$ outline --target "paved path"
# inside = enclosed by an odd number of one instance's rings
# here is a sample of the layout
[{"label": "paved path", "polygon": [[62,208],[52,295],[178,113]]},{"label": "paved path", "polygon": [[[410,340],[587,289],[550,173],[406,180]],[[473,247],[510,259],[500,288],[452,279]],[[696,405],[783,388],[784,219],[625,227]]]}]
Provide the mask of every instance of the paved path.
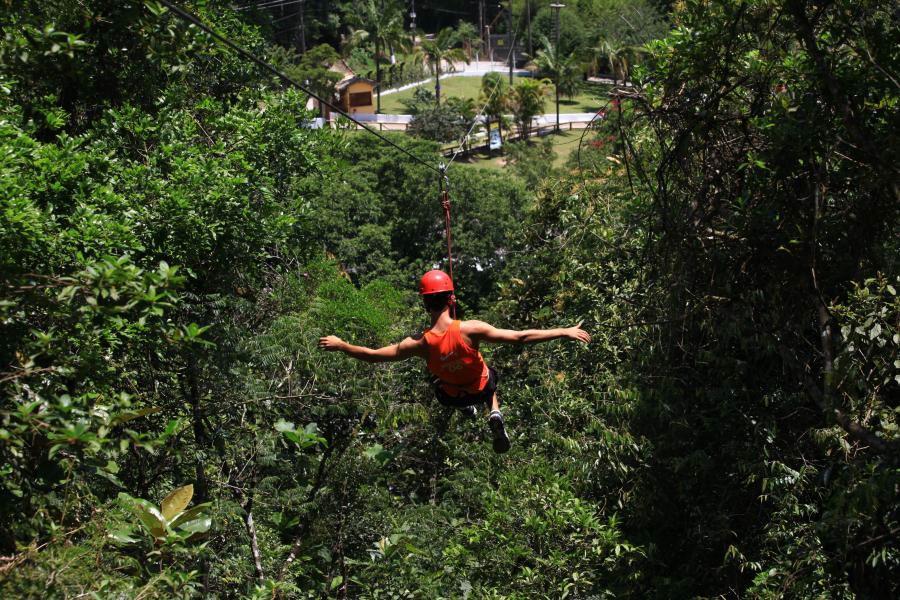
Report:
[{"label": "paved path", "polygon": [[[462,76],[467,77],[480,77],[489,72],[508,73],[509,67],[507,63],[499,62],[478,61],[467,64],[463,63],[454,64],[457,70],[443,73],[443,76],[448,77]],[[631,83],[604,77],[588,77],[587,82],[615,86],[632,87]],[[420,86],[432,82],[434,78],[429,78],[398,87],[382,90],[382,96]],[[523,76],[532,76],[533,72],[520,68],[513,70],[514,75]]]},{"label": "paved path", "polygon": [[[454,66],[458,70],[442,73],[442,77],[454,77],[458,76],[471,77],[480,77],[489,72],[495,72],[508,73],[509,69],[508,64],[501,62],[478,61],[469,64],[459,63]],[[423,80],[404,85],[396,88],[385,89],[381,93],[382,96],[420,86],[428,83],[433,82],[434,78],[428,78]],[[514,69],[513,74],[521,76],[531,76],[532,72],[524,69]]]},{"label": "paved path", "polygon": [[[361,122],[378,124],[407,125],[412,119],[412,115],[404,114],[357,114],[353,116]],[[592,120],[596,114],[595,112],[588,112],[586,113],[560,113],[560,123],[586,123]],[[533,123],[537,127],[555,124],[556,120],[556,112],[535,116]]]},{"label": "paved path", "polygon": [[602,77],[588,77],[587,82],[603,84],[615,86],[632,87],[632,83],[627,81],[623,82],[622,80],[615,80],[610,78]]}]

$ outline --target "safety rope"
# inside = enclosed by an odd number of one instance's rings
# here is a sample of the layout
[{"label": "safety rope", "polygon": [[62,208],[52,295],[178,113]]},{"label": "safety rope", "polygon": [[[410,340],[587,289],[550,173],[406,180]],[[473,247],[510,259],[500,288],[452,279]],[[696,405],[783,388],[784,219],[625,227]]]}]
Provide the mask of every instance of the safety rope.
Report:
[{"label": "safety rope", "polygon": [[[445,232],[447,244],[448,274],[455,287],[455,281],[453,277],[452,244],[451,215],[451,211],[449,191],[449,181],[446,176],[447,165],[440,163],[439,168],[441,175],[439,185],[441,205],[444,211],[445,221]],[[456,319],[456,310],[455,293],[454,299],[451,305],[451,313],[453,318]]]},{"label": "safety rope", "polygon": [[[493,99],[497,92],[502,86],[503,79],[498,79],[493,89],[475,118],[469,130],[461,137],[456,149],[450,159],[446,167],[447,171],[462,151],[465,143],[478,124],[483,114],[487,107]],[[510,51],[512,54],[519,32],[519,25],[518,21],[513,32],[513,44]],[[495,17],[495,21],[503,13],[501,12]],[[502,126],[498,122],[498,127]]]}]

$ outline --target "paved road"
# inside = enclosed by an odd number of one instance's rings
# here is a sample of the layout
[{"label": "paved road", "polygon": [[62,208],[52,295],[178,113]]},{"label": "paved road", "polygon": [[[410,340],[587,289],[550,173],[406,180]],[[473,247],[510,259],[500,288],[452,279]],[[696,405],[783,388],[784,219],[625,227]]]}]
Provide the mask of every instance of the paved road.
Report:
[{"label": "paved road", "polygon": [[[388,125],[402,125],[405,127],[412,119],[412,115],[404,114],[357,114],[353,116],[359,120],[368,123]],[[575,123],[580,123],[585,124],[593,119],[596,113],[592,112],[586,113],[560,113],[560,124]],[[556,112],[536,116],[533,124],[536,126],[543,126],[555,124],[556,120]]]},{"label": "paved road", "polygon": [[[457,70],[446,73],[442,76],[449,77],[461,76],[472,77],[480,77],[489,72],[508,73],[508,64],[501,62],[478,61],[469,64],[461,63],[454,64]],[[395,88],[386,89],[382,91],[382,96],[412,88],[432,82],[434,78],[428,78],[421,81],[411,83]],[[600,84],[629,87],[633,85],[629,82],[624,82],[603,77],[589,77],[588,82]],[[532,72],[525,69],[514,69],[513,74],[521,76],[532,76]]]},{"label": "paved road", "polygon": [[[496,62],[479,61],[468,64],[464,63],[457,63],[454,65],[457,70],[448,72],[442,74],[442,77],[453,77],[457,76],[474,77],[480,77],[489,72],[495,72],[508,73],[509,69],[508,63]],[[382,97],[387,95],[433,82],[434,78],[428,78],[423,80],[404,85],[396,88],[386,89],[381,92]],[[514,69],[513,74],[523,76],[529,76],[533,73],[524,69]]]}]

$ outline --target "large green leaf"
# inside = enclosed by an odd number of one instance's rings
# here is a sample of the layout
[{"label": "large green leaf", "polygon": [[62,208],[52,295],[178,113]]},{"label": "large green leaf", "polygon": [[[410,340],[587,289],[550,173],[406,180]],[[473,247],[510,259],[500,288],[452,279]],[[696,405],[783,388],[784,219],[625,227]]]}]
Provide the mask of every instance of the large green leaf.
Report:
[{"label": "large green leaf", "polygon": [[189,484],[178,488],[169,493],[163,500],[161,505],[163,517],[169,522],[185,509],[190,502],[193,495],[193,485]]},{"label": "large green leaf", "polygon": [[212,523],[210,516],[203,516],[201,517],[183,522],[179,527],[180,530],[194,534],[203,533],[207,532],[210,528]]},{"label": "large green leaf", "polygon": [[175,519],[170,522],[170,527],[177,527],[186,522],[195,519],[204,513],[211,505],[211,503],[202,503],[191,508],[178,515]]},{"label": "large green leaf", "polygon": [[287,421],[282,418],[274,425],[275,430],[281,432],[295,431],[295,424],[291,422]]},{"label": "large green leaf", "polygon": [[166,532],[166,520],[156,507],[145,500],[136,498],[132,498],[133,503],[130,506],[145,527],[154,537],[159,538],[164,537]]},{"label": "large green leaf", "polygon": [[134,411],[126,411],[119,414],[112,418],[111,425],[118,425],[141,417],[157,413],[162,411],[162,409],[158,407],[150,407]]},{"label": "large green leaf", "polygon": [[130,528],[114,529],[108,533],[108,537],[121,544],[129,544],[137,542],[137,539],[132,537],[131,534],[133,533]]}]

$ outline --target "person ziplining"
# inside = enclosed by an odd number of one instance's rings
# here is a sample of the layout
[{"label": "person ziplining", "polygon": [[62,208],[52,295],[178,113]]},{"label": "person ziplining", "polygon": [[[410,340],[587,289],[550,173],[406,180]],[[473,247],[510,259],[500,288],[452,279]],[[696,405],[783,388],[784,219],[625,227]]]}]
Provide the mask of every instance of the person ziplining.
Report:
[{"label": "person ziplining", "polygon": [[474,418],[477,414],[476,405],[489,406],[488,424],[492,435],[494,452],[501,453],[508,451],[510,446],[497,394],[499,377],[495,369],[487,365],[478,349],[482,343],[523,344],[536,343],[563,338],[589,343],[591,335],[578,326],[565,328],[517,330],[500,329],[480,320],[459,321],[450,315],[455,303],[454,286],[450,277],[442,271],[432,269],[422,277],[419,284],[419,292],[425,308],[431,319],[431,326],[423,332],[406,338],[398,343],[376,349],[351,344],[334,335],[319,338],[319,347],[324,350],[342,352],[358,360],[373,363],[419,358],[426,360],[428,371],[434,376],[433,385],[436,398],[441,405],[460,409],[466,415]]},{"label": "person ziplining", "polygon": [[[396,344],[377,349],[351,345],[336,336],[321,337],[318,346],[327,351],[342,351],[355,358],[369,362],[395,361],[415,357],[426,359],[429,371],[435,376],[434,384],[436,397],[441,404],[462,409],[468,415],[473,417],[477,414],[476,405],[483,404],[490,406],[488,422],[493,435],[493,449],[499,453],[506,452],[510,447],[496,393],[498,376],[495,370],[487,366],[478,349],[481,343],[526,344],[566,338],[589,343],[591,336],[578,326],[567,328],[522,331],[498,329],[482,321],[460,321],[455,319],[455,301],[452,277],[452,239],[450,225],[450,200],[445,184],[448,165],[435,166],[352,116],[281,71],[202,22],[196,15],[182,8],[170,0],[159,0],[180,19],[197,27],[236,52],[286,83],[302,91],[359,127],[428,169],[438,173],[441,202],[445,214],[449,275],[440,271],[427,272],[420,282],[420,293],[431,320],[431,327],[420,334],[407,338]],[[470,130],[463,137],[450,163],[459,155]],[[478,113],[484,113],[487,103]]]}]

